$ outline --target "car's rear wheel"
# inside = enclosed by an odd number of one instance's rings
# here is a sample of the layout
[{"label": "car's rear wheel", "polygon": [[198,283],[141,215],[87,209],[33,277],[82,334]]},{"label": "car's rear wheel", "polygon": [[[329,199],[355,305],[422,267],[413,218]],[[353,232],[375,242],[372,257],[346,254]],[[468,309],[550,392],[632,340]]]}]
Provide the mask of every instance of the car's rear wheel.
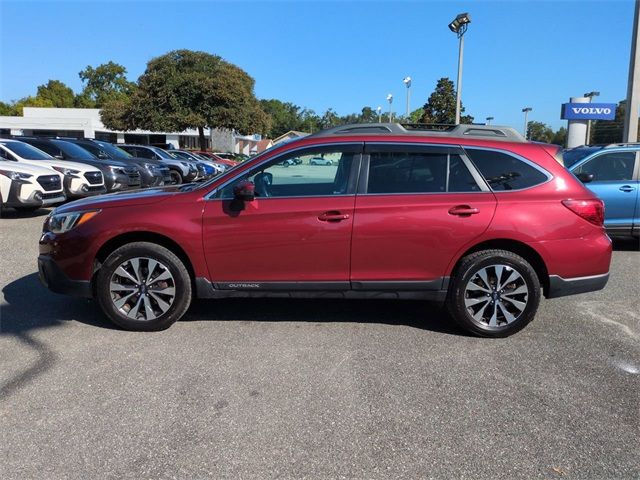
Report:
[{"label": "car's rear wheel", "polygon": [[485,250],[468,255],[462,259],[452,279],[447,298],[447,307],[454,320],[464,329],[476,335],[487,337],[503,337],[508,336],[524,328],[534,317],[540,301],[540,282],[534,269],[524,258],[512,252],[503,250]]},{"label": "car's rear wheel", "polygon": [[128,330],[147,331],[161,330],[167,328],[184,315],[190,305],[192,292],[190,276],[183,262],[171,251],[159,245],[145,242],[137,242],[122,246],[109,255],[99,271],[96,282],[96,296],[103,311],[113,322]]},{"label": "car's rear wheel", "polygon": [[173,170],[172,169],[170,173],[171,177],[171,184],[178,185],[182,184],[183,182],[183,177],[180,172]]}]

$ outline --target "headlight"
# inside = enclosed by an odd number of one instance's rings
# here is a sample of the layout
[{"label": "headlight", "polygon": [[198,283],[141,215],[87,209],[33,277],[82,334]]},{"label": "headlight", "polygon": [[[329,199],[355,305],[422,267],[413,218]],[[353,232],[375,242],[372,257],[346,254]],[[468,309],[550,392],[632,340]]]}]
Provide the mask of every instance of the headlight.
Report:
[{"label": "headlight", "polygon": [[4,170],[0,170],[0,174],[1,174],[13,180],[22,180],[31,178],[34,175],[12,171]]},{"label": "headlight", "polygon": [[58,166],[53,166],[52,168],[57,171],[65,175],[75,175],[80,173],[80,171],[67,168]]},{"label": "headlight", "polygon": [[120,166],[108,165],[109,169],[114,173],[121,174],[125,174],[124,169],[121,167]]},{"label": "headlight", "polygon": [[64,233],[86,222],[98,214],[101,210],[80,211],[56,214],[54,210],[50,215],[45,226],[53,233]]}]

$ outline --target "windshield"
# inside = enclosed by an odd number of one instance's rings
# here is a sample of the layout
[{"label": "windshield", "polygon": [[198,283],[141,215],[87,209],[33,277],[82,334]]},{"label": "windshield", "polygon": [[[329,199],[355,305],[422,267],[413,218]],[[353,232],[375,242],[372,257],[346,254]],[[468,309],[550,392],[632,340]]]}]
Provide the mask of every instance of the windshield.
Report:
[{"label": "windshield", "polygon": [[20,142],[0,142],[1,144],[21,158],[28,160],[50,160],[54,158],[46,153],[28,144]]},{"label": "windshield", "polygon": [[576,148],[570,149],[564,151],[563,155],[564,165],[568,168],[575,164],[584,158],[601,149],[601,147],[580,147]]},{"label": "windshield", "polygon": [[65,154],[74,159],[96,159],[96,156],[87,150],[73,143],[60,140],[51,140],[52,143],[65,152]]},{"label": "windshield", "polygon": [[94,143],[98,145],[103,152],[107,154],[110,158],[115,159],[123,159],[128,160],[134,157],[124,150],[114,145],[107,142],[95,141]]},{"label": "windshield", "polygon": [[171,160],[175,160],[175,158],[165,151],[159,148],[155,147],[147,147],[150,148],[162,158],[165,159]]}]

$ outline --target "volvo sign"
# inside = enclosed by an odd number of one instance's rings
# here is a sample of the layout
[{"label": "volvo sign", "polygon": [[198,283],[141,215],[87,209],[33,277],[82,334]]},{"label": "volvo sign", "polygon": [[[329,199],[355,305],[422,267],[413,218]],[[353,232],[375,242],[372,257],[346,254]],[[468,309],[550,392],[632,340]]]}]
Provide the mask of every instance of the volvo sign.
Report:
[{"label": "volvo sign", "polygon": [[615,120],[616,104],[614,103],[565,103],[563,105],[561,118],[567,120]]}]

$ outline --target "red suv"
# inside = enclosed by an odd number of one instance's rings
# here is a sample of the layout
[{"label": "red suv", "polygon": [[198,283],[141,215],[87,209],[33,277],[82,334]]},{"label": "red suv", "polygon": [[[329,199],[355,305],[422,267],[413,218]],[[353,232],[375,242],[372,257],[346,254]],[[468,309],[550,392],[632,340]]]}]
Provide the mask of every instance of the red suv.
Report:
[{"label": "red suv", "polygon": [[[59,207],[46,219],[40,243],[39,270],[43,283],[56,292],[96,298],[106,315],[123,328],[135,330],[163,330],[184,315],[193,299],[261,296],[423,299],[446,303],[452,318],[468,331],[487,337],[506,336],[519,330],[533,319],[542,294],[550,298],[602,289],[607,284],[612,245],[603,228],[603,204],[556,160],[557,147],[529,142],[509,127],[459,125],[440,132],[393,124],[343,125],[269,150],[205,184],[168,187],[90,198]],[[288,159],[297,160],[285,169]]]}]

